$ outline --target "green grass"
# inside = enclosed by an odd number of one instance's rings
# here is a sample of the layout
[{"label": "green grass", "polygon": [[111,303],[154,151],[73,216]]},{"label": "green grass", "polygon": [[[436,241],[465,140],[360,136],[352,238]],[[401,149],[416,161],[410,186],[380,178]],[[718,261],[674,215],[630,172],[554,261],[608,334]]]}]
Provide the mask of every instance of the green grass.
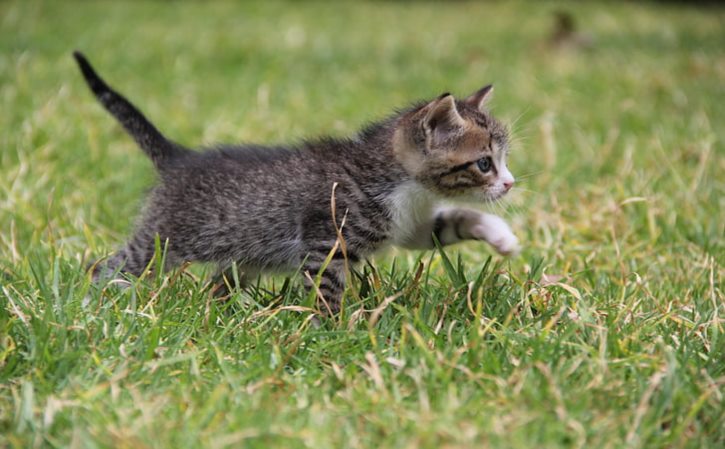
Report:
[{"label": "green grass", "polygon": [[[0,447],[257,448],[560,448],[720,448],[725,446],[725,354],[723,280],[725,253],[725,11],[659,3],[617,4],[494,3],[249,4],[186,2],[19,2],[0,3]],[[440,253],[389,252],[358,268],[342,317],[312,327],[299,277],[264,279],[226,303],[211,299],[203,266],[144,279],[129,290],[92,290],[83,267],[121,244],[154,174],[151,164],[89,94],[69,54],[75,48],[84,50],[102,74],[135,102],[170,136],[189,145],[222,141],[288,142],[322,134],[342,135],[413,100],[449,91],[464,95],[491,81],[497,86],[493,112],[513,126],[517,141],[509,164],[520,182],[502,210],[526,248],[520,258],[500,261],[484,244],[458,245]],[[568,9],[594,41],[592,49],[553,49],[546,45],[554,9]]]}]

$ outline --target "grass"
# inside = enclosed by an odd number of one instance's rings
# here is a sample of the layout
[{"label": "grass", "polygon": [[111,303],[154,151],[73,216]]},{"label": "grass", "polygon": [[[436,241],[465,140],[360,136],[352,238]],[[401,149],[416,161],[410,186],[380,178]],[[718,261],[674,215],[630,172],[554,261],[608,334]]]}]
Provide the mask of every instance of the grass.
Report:
[{"label": "grass", "polygon": [[[725,10],[668,4],[528,3],[338,3],[12,2],[0,3],[0,447],[149,448],[301,447],[460,448],[721,448],[725,443],[723,388],[725,381],[723,266],[725,259]],[[496,209],[508,219],[526,247],[521,257],[507,261],[492,256],[485,245],[473,243],[431,253],[389,252],[358,268],[342,317],[312,327],[299,276],[265,278],[224,304],[209,298],[204,266],[141,279],[131,290],[92,290],[83,267],[114,249],[129,231],[145,190],[153,183],[152,165],[88,93],[69,53],[82,48],[105,77],[131,98],[170,136],[188,145],[224,141],[286,142],[321,134],[342,135],[413,100],[449,91],[464,95],[491,81],[497,85],[493,111],[512,126],[518,139],[509,164],[520,182],[505,206]],[[546,43],[555,9],[568,9],[594,43],[590,49],[552,48]]]}]

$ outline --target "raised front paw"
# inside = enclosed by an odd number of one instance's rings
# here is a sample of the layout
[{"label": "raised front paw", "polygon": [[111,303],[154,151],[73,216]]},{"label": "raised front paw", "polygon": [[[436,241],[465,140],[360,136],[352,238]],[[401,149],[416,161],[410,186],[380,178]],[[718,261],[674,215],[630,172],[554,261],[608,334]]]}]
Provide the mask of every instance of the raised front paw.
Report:
[{"label": "raised front paw", "polygon": [[518,238],[514,234],[509,232],[507,235],[503,235],[496,239],[489,242],[494,249],[500,254],[506,256],[514,256],[519,254],[521,249],[519,243]]},{"label": "raised front paw", "polygon": [[471,234],[474,238],[488,242],[499,254],[506,256],[512,256],[517,255],[520,251],[520,247],[518,239],[512,232],[508,225],[504,220],[497,216],[488,214],[481,214],[480,218],[476,224],[471,228]]}]

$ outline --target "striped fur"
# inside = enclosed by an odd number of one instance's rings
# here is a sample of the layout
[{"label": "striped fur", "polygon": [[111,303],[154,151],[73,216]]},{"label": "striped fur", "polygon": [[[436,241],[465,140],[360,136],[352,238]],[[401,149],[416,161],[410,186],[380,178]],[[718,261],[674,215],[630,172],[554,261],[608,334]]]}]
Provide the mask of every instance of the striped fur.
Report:
[{"label": "striped fur", "polygon": [[[339,312],[346,283],[346,268],[390,244],[413,248],[432,248],[434,234],[443,245],[470,239],[487,240],[500,254],[514,253],[519,244],[502,219],[473,210],[439,206],[442,201],[454,199],[489,201],[504,195],[514,180],[506,166],[507,135],[505,129],[482,107],[488,92],[483,89],[461,102],[447,94],[407,109],[367,127],[352,139],[316,139],[296,146],[272,147],[252,145],[215,147],[195,152],[167,140],[131,103],[104,83],[81,53],[75,56],[93,93],[131,135],[152,160],[159,173],[159,183],[151,190],[134,232],[124,247],[94,267],[94,277],[98,282],[119,273],[140,276],[153,256],[156,237],[167,244],[166,268],[194,261],[218,263],[220,280],[232,263],[248,274],[303,268],[306,286],[317,291],[322,311]],[[481,159],[490,158],[491,170],[482,171]]]}]

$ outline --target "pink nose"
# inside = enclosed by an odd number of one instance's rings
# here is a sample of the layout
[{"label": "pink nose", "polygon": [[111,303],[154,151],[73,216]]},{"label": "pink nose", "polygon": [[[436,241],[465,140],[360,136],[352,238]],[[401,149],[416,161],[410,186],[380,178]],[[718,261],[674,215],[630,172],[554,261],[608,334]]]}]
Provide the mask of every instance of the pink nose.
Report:
[{"label": "pink nose", "polygon": [[506,191],[509,191],[512,187],[514,183],[513,179],[512,181],[507,181],[503,182],[503,185]]}]

